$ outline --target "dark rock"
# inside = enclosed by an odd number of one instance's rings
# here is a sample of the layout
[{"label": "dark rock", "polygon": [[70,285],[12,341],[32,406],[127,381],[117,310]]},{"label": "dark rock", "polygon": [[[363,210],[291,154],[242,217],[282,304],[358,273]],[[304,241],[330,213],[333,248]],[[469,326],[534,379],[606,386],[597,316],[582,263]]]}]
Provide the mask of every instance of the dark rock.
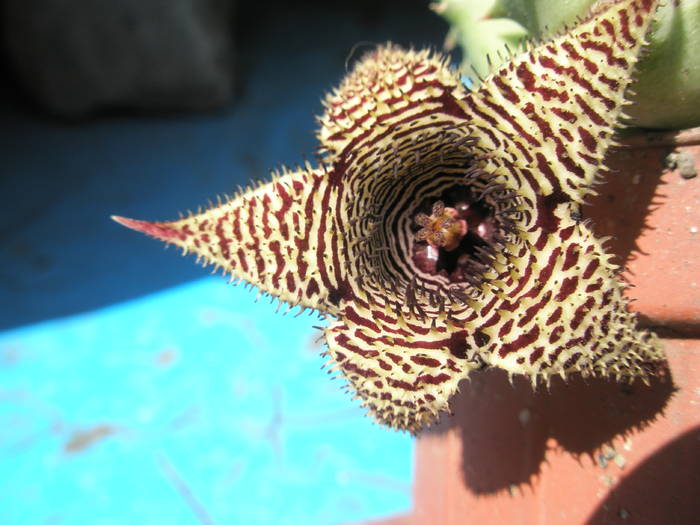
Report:
[{"label": "dark rock", "polygon": [[57,115],[76,117],[101,108],[112,107],[145,110],[194,110],[212,108],[226,103],[231,97],[233,81],[232,61],[233,45],[232,30],[233,0],[2,0],[6,51],[21,84],[41,105]]}]

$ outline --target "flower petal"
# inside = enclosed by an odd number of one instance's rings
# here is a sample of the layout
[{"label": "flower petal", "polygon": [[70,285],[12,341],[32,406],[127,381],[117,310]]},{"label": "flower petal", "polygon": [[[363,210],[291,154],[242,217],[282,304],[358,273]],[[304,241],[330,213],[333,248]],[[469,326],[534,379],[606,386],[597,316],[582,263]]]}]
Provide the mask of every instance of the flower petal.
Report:
[{"label": "flower petal", "polygon": [[448,408],[448,400],[457,390],[459,381],[471,371],[483,365],[477,353],[479,341],[467,331],[451,331],[443,324],[438,328],[425,319],[412,318],[372,304],[348,304],[341,315],[341,320],[331,324],[325,332],[329,349],[328,353],[335,368],[341,371],[376,420],[393,428],[415,432],[435,421],[439,413]]},{"label": "flower petal", "polygon": [[[351,158],[339,159],[342,152],[360,151],[363,143],[373,143],[387,134],[394,125],[414,120],[416,124],[430,121],[430,115],[449,115],[456,112],[460,122],[464,123],[462,110],[456,105],[456,100],[465,96],[466,91],[457,75],[451,70],[445,57],[428,51],[405,51],[397,46],[389,44],[378,48],[365,56],[343,80],[339,89],[324,99],[325,113],[319,120],[321,126],[317,134],[321,147],[321,151],[329,162],[342,161],[344,166]],[[416,134],[421,128],[413,126]]]},{"label": "flower petal", "polygon": [[121,224],[182,248],[185,253],[194,253],[206,266],[211,265],[236,279],[241,279],[254,284],[261,290],[289,303],[333,313],[343,293],[342,272],[337,249],[337,238],[328,232],[332,229],[335,192],[328,184],[326,170],[306,168],[275,175],[272,182],[254,188],[250,188],[229,200],[205,211],[176,221],[153,223],[115,217]]},{"label": "flower petal", "polygon": [[551,376],[578,372],[585,376],[611,376],[620,379],[646,378],[665,358],[656,335],[636,328],[636,316],[628,311],[619,277],[620,268],[612,262],[613,256],[606,254],[600,242],[586,225],[567,218],[561,218],[561,227],[554,235],[542,231],[533,246],[527,241],[509,256],[508,270],[493,281],[499,283],[498,299],[491,308],[475,305],[481,311],[473,328],[487,335],[492,343],[480,354],[487,364],[501,368],[511,373],[529,376],[534,384],[540,379],[548,383]]},{"label": "flower petal", "polygon": [[542,202],[538,195],[553,195],[552,199],[580,202],[592,191],[591,187],[600,175],[600,169],[625,102],[625,91],[632,81],[635,67],[658,2],[647,0],[624,0],[616,2],[599,2],[600,10],[592,13],[589,18],[569,31],[516,57],[484,81],[480,88],[464,98],[465,111],[479,141],[478,145],[490,153],[486,168],[509,180],[533,206],[541,206]]}]

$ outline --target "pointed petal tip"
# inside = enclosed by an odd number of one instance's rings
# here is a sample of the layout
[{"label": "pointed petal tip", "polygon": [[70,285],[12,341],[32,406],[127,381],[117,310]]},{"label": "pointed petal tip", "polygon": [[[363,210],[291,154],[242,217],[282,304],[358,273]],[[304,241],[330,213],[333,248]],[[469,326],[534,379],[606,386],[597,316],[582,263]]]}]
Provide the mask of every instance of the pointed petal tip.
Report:
[{"label": "pointed petal tip", "polygon": [[164,241],[184,240],[185,235],[170,223],[163,223],[151,222],[127,218],[115,215],[111,215],[111,219],[127,228],[135,230]]},{"label": "pointed petal tip", "polygon": [[111,215],[110,218],[114,221],[128,228],[140,231],[142,230],[141,224],[145,222],[116,215]]}]

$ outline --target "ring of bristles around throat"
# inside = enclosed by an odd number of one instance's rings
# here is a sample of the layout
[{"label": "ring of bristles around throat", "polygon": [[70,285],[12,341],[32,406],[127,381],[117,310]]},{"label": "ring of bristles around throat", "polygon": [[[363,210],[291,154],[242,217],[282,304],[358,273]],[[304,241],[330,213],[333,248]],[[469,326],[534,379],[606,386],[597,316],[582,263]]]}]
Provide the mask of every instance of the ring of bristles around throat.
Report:
[{"label": "ring of bristles around throat", "polygon": [[[436,320],[440,318],[457,319],[467,316],[492,285],[490,281],[507,268],[509,248],[521,242],[517,234],[523,216],[516,193],[504,184],[503,178],[482,169],[487,152],[479,151],[467,128],[450,124],[418,132],[398,128],[359,159],[347,158],[347,179],[352,185],[343,191],[345,217],[359,217],[344,223],[349,275],[360,292],[371,297],[374,303],[389,308],[399,315]],[[449,221],[437,220],[435,228],[457,231],[440,245],[441,232],[436,243],[424,237],[425,223],[435,211],[442,212]]]}]

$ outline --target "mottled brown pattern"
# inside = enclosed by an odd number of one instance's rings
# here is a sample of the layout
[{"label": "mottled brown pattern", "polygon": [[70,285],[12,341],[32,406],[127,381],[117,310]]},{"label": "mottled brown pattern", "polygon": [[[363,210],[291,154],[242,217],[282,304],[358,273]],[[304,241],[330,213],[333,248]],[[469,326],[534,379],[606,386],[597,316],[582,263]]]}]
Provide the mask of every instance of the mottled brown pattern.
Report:
[{"label": "mottled brown pattern", "polygon": [[[469,93],[441,56],[427,51],[406,51],[389,44],[366,55],[326,100],[318,134],[322,157],[319,164],[276,174],[270,183],[243,191],[226,203],[176,222],[156,223],[119,219],[122,223],[193,252],[204,261],[291,304],[318,309],[334,318],[325,329],[330,367],[342,374],[375,419],[394,428],[415,431],[434,421],[470,370],[492,365],[546,384],[552,375],[614,376],[620,379],[646,378],[664,358],[655,335],[636,329],[634,316],[628,312],[618,270],[587,224],[580,221],[579,206],[591,192],[600,172],[656,2],[626,0],[609,3],[568,32],[518,55]],[[426,252],[425,233],[415,236],[436,202],[479,206],[479,237],[464,227],[452,243],[432,242],[436,251]]]}]

